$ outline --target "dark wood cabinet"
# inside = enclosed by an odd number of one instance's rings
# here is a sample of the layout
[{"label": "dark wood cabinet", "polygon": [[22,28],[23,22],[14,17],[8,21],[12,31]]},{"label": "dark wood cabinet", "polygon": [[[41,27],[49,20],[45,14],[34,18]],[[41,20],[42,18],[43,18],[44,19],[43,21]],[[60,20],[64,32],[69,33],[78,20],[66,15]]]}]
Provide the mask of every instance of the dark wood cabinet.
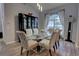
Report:
[{"label": "dark wood cabinet", "polygon": [[28,15],[21,13],[18,14],[19,26],[19,30],[24,31],[26,30],[24,29],[29,29],[38,28],[38,17],[36,17]]}]

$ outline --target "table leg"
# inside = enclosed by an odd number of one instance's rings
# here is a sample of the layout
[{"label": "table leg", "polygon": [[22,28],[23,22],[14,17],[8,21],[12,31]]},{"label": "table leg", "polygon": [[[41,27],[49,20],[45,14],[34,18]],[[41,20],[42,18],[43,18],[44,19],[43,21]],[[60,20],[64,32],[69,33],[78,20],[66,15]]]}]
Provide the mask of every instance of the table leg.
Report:
[{"label": "table leg", "polygon": [[38,45],[37,48],[37,52],[40,52],[41,47]]}]

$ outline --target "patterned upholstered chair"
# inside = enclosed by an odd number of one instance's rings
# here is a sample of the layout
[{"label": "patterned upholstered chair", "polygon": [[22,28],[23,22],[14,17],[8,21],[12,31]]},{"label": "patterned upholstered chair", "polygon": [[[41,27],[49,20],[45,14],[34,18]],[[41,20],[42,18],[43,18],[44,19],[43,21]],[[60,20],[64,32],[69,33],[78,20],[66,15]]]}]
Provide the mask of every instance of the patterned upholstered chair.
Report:
[{"label": "patterned upholstered chair", "polygon": [[33,49],[33,48],[37,46],[37,42],[32,40],[28,40],[26,37],[26,34],[22,31],[16,31],[17,34],[21,42],[21,56],[22,54],[23,48],[26,49],[26,52],[28,56],[30,54],[30,50],[34,51],[36,53],[38,52]]},{"label": "patterned upholstered chair", "polygon": [[27,36],[31,36],[33,34],[32,29],[26,29],[26,32]]},{"label": "patterned upholstered chair", "polygon": [[33,34],[36,35],[38,35],[38,29],[36,28],[33,29]]},{"label": "patterned upholstered chair", "polygon": [[59,37],[58,32],[53,32],[51,36],[51,39],[49,40],[43,39],[45,40],[43,40],[39,43],[43,45],[42,46],[46,49],[49,50],[50,54],[51,55],[52,55],[52,51],[56,52],[55,45],[56,42],[58,38]]}]

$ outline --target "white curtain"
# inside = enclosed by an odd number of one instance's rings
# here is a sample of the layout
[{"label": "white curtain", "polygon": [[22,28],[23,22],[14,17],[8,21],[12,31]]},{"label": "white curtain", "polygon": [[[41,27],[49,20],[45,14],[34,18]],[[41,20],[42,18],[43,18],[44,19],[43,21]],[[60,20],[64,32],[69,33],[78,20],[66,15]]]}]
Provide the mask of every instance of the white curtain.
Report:
[{"label": "white curtain", "polygon": [[64,37],[64,18],[65,14],[64,11],[62,11],[58,12],[58,13],[60,20],[61,23],[63,27],[62,34],[63,39]]},{"label": "white curtain", "polygon": [[46,15],[46,17],[45,21],[46,19],[45,24],[45,28],[44,28],[46,32],[47,28],[47,27],[49,20],[50,15]]},{"label": "white curtain", "polygon": [[58,13],[60,20],[60,21],[64,27],[64,11],[62,11],[58,12]]}]

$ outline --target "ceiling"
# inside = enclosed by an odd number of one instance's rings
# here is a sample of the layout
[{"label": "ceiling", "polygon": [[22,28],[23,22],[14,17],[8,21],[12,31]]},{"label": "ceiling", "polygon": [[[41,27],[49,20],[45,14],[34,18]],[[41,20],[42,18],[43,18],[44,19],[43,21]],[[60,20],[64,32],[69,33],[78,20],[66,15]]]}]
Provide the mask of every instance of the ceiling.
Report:
[{"label": "ceiling", "polygon": [[[64,5],[66,3],[41,3],[39,4],[43,7],[43,11],[49,10],[57,7],[60,6]],[[38,8],[36,3],[27,3],[24,5],[27,5],[31,7],[36,10],[40,11]]]}]

